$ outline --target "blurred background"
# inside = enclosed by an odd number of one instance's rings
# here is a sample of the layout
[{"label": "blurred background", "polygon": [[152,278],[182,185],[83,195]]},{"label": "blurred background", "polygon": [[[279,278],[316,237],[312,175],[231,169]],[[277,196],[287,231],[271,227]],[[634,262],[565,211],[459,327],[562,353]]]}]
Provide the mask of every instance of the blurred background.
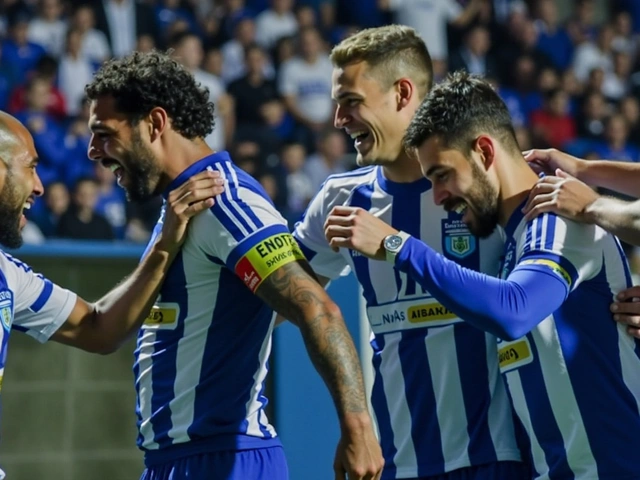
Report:
[{"label": "blurred background", "polygon": [[[522,149],[556,147],[582,157],[640,162],[640,0],[142,0],[2,0],[0,10],[0,108],[13,114],[30,129],[40,156],[39,173],[47,191],[30,211],[20,257],[53,280],[94,300],[135,267],[159,212],[159,198],[142,205],[128,204],[110,172],[87,160],[88,108],[82,89],[103,61],[137,50],[168,49],[207,88],[216,107],[216,129],[206,140],[214,150],[229,149],[235,162],[258,179],[292,225],[328,175],[355,168],[352,140],[332,127],[331,66],[328,56],[331,47],[356,30],[395,22],[410,25],[422,35],[433,57],[436,82],[449,71],[464,69],[490,78],[509,108]],[[13,335],[3,396],[1,463],[12,479],[134,479],[141,473],[141,454],[135,449],[131,345],[111,357],[94,357],[55,345],[40,346],[20,335]],[[335,417],[327,394],[307,361],[298,333],[287,324],[276,333],[271,383],[272,401],[270,412],[288,450],[294,480],[331,479],[331,461],[338,429],[325,419]],[[367,324],[363,321],[354,280],[348,278],[334,290],[367,364]],[[640,271],[639,255],[626,247],[634,272]]]}]

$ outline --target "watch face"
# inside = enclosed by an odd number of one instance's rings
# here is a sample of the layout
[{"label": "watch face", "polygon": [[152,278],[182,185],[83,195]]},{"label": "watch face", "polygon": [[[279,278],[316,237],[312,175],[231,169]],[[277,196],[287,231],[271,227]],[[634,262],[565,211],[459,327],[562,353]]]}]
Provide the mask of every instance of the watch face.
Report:
[{"label": "watch face", "polygon": [[391,235],[385,239],[385,247],[389,250],[394,250],[398,248],[399,248],[402,243],[402,239],[400,236],[396,235]]}]

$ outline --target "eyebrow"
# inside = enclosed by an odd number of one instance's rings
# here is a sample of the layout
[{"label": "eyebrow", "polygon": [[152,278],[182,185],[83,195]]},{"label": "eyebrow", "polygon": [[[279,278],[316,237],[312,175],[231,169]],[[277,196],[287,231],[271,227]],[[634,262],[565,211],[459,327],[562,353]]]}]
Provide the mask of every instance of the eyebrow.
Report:
[{"label": "eyebrow", "polygon": [[359,99],[363,98],[362,96],[357,94],[353,92],[350,92],[346,91],[348,92],[343,92],[332,99],[336,102],[338,102],[349,97],[353,98],[357,98]]},{"label": "eyebrow", "polygon": [[93,132],[98,131],[102,131],[112,133],[116,132],[115,131],[115,130],[99,122],[94,122],[96,123],[92,123],[89,125],[89,129]]},{"label": "eyebrow", "polygon": [[448,168],[441,165],[437,165],[439,166],[434,166],[427,170],[426,174],[424,175],[428,178],[429,178],[440,171],[445,170]]}]

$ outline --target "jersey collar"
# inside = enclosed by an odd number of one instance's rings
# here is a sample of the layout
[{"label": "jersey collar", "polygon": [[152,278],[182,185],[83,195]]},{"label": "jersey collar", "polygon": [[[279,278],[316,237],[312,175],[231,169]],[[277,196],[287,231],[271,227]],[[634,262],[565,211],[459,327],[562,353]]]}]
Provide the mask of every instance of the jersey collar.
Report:
[{"label": "jersey collar", "polygon": [[192,176],[204,170],[209,166],[217,163],[232,162],[229,153],[225,151],[220,151],[207,156],[191,165],[173,180],[165,190],[162,195],[165,200],[166,200],[170,192],[178,187],[188,180]]}]

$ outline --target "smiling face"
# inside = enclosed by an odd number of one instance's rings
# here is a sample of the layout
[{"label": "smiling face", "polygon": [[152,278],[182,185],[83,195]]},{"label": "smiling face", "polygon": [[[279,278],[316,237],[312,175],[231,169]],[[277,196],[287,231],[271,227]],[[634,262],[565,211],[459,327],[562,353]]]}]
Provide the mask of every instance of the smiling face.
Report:
[{"label": "smiling face", "polygon": [[21,230],[28,223],[23,213],[25,209],[30,209],[36,197],[41,196],[43,192],[43,187],[36,170],[38,160],[32,137],[26,129],[14,119],[9,120],[3,119],[10,130],[4,130],[0,133],[0,143],[9,143],[6,149],[2,149],[3,161],[0,161],[0,243],[8,248],[19,248],[22,244]]},{"label": "smiling face", "polygon": [[120,186],[125,189],[128,200],[143,201],[159,193],[159,184],[163,171],[162,166],[141,135],[139,125],[132,126],[126,115],[117,111],[114,98],[106,95],[91,102],[89,124],[92,134],[88,154],[89,158],[95,161],[99,161],[114,173]]},{"label": "smiling face", "polygon": [[402,139],[404,132],[410,121],[410,117],[406,111],[398,108],[398,100],[397,84],[392,85],[386,92],[380,81],[371,76],[368,64],[364,61],[347,65],[342,68],[334,68],[332,79],[332,96],[337,104],[334,122],[334,127],[344,129],[354,140],[358,165],[384,165],[394,162],[403,154]]},{"label": "smiling face", "polygon": [[462,215],[462,219],[472,233],[481,238],[486,238],[492,234],[499,222],[499,191],[486,171],[476,152],[472,151],[469,157],[459,150],[446,147],[438,137],[434,136],[430,138],[419,147],[415,152],[423,173],[432,183],[435,204],[443,206],[447,211],[453,211]]}]

